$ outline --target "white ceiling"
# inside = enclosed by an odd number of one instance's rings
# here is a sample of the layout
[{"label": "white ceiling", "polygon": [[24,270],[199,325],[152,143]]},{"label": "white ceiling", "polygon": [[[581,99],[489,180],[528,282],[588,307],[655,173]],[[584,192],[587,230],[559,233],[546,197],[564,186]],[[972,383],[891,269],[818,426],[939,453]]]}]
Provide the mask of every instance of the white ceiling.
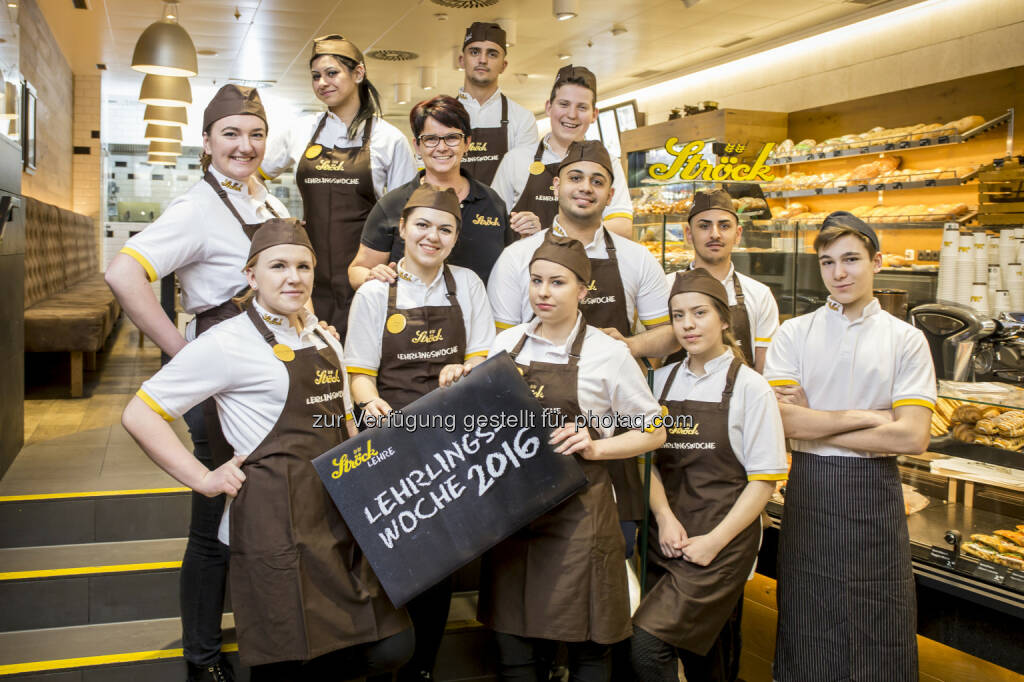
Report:
[{"label": "white ceiling", "polygon": [[[464,29],[473,21],[509,17],[517,21],[518,42],[509,50],[509,66],[501,81],[502,90],[531,110],[541,114],[555,71],[567,62],[558,58],[560,52],[572,54],[571,62],[588,66],[597,74],[602,97],[655,77],[710,62],[828,25],[860,19],[868,3],[843,0],[704,0],[690,9],[680,0],[579,0],[581,15],[561,23],[552,16],[552,0],[502,0],[482,9],[450,9],[437,4],[437,0],[184,0],[180,5],[180,23],[188,30],[197,48],[215,50],[218,56],[199,56],[199,75],[191,80],[197,105],[229,78],[277,81],[266,93],[297,108],[319,108],[308,86],[308,56],[312,37],[327,33],[340,33],[368,52],[374,49],[400,49],[418,53],[419,59],[395,64],[368,59],[368,76],[380,91],[388,117],[404,117],[410,106],[395,104],[393,83],[410,83],[414,102],[434,94],[420,89],[418,66],[436,66],[439,92],[454,93],[462,82],[462,74],[453,68],[453,47],[460,44]],[[90,9],[74,10],[72,0],[37,0],[75,74],[95,74],[98,62],[107,65],[103,83],[105,97],[136,97],[143,76],[129,68],[133,47],[143,29],[161,16],[162,4],[159,0],[87,0]],[[905,6],[906,1],[884,0],[872,3],[871,13],[877,14],[881,5]],[[752,39],[730,48],[718,47],[747,36]],[[612,26],[623,26],[627,32],[612,37]]]}]

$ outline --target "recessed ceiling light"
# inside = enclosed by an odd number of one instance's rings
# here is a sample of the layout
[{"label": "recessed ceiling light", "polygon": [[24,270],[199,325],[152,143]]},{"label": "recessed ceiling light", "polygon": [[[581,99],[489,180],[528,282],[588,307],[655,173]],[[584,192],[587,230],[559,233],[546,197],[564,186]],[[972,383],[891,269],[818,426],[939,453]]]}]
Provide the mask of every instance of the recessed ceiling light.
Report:
[{"label": "recessed ceiling light", "polygon": [[577,0],[553,0],[552,9],[554,15],[560,22],[574,18],[578,15],[578,4]]},{"label": "recessed ceiling light", "polygon": [[202,56],[218,56],[218,51],[211,49],[197,49],[197,55]]},{"label": "recessed ceiling light", "polygon": [[567,53],[559,53],[558,58],[561,60],[566,60],[571,59],[572,55]]}]

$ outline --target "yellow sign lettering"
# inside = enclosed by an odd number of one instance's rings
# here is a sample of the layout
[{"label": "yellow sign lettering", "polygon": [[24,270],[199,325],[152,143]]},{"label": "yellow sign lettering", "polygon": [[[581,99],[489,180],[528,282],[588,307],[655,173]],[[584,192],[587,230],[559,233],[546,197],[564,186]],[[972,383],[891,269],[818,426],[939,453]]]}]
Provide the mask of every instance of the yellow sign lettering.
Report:
[{"label": "yellow sign lettering", "polygon": [[738,157],[727,155],[740,152],[746,149],[746,145],[733,143],[726,146],[726,155],[721,156],[713,166],[702,157],[707,142],[696,140],[680,145],[678,138],[668,138],[664,146],[665,151],[673,158],[670,164],[660,163],[652,164],[648,172],[651,177],[657,180],[667,180],[677,178],[684,181],[693,181],[697,180],[723,182],[770,182],[776,178],[766,162],[775,144],[767,143],[761,148],[753,165],[738,162]]},{"label": "yellow sign lettering", "polygon": [[357,448],[350,456],[347,452],[340,457],[332,459],[332,465],[337,469],[330,474],[333,479],[337,479],[368,461],[379,454],[372,446],[372,440],[367,440],[365,452],[362,448]]},{"label": "yellow sign lettering", "polygon": [[442,329],[437,329],[435,330],[423,330],[416,332],[412,339],[412,343],[432,343],[444,340],[443,339]]}]

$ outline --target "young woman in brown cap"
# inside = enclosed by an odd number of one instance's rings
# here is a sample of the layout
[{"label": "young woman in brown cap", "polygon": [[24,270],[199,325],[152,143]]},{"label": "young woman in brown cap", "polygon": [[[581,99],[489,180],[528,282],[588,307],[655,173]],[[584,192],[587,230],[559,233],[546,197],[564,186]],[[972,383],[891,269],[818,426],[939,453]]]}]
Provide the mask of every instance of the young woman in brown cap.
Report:
[{"label": "young woman in brown cap", "polygon": [[[560,454],[576,457],[590,481],[585,489],[493,549],[485,558],[478,618],[497,633],[501,680],[546,680],[558,642],[567,642],[572,680],[605,682],[611,679],[611,645],[629,638],[631,631],[624,545],[609,473],[601,461],[631,458],[657,447],[665,440],[665,430],[651,425],[660,410],[627,346],[585,323],[578,309],[591,277],[590,262],[580,241],[548,234],[530,262],[530,302],[536,316],[533,321],[505,330],[495,340],[490,353],[509,351],[540,404],[564,418],[564,426],[554,429],[551,440]],[[612,437],[616,416],[629,420],[630,430]]]},{"label": "young woman in brown cap", "polygon": [[[267,131],[266,116],[257,90],[231,84],[223,86],[205,109],[203,124],[203,179],[171,202],[158,219],[130,239],[106,269],[105,279],[134,324],[172,358],[193,338],[239,311],[230,299],[245,289],[247,282],[242,272],[251,237],[259,223],[276,216],[287,217],[287,210],[254,176],[264,156]],[[228,556],[217,540],[217,527],[224,504],[223,496],[209,498],[197,494],[193,496],[189,536],[181,571],[181,605],[184,655],[189,668],[189,680],[232,679],[230,665],[221,659],[220,626]],[[212,469],[231,458],[232,451],[221,433],[214,401],[207,401],[185,414],[197,458]],[[148,283],[176,273],[185,312],[196,315],[184,338],[162,309]]]},{"label": "young woman in brown cap", "polygon": [[678,659],[682,661],[687,681],[735,681],[739,669],[741,608],[744,585],[756,562],[761,532],[759,517],[779,480],[785,479],[787,467],[782,423],[773,391],[764,378],[746,364],[732,328],[728,294],[721,282],[702,267],[677,274],[671,291],[670,310],[675,337],[688,355],[685,360],[662,367],[655,374],[655,394],[659,394],[669,438],[655,455],[649,505],[654,523],[648,553],[648,591],[635,614],[631,656],[638,679],[644,682],[678,681]]},{"label": "young woman in brown cap", "polygon": [[[413,191],[403,211],[398,231],[404,242],[404,255],[396,265],[397,277],[393,283],[375,279],[365,282],[357,291],[351,308],[349,333],[345,343],[347,368],[351,378],[353,398],[363,413],[378,417],[400,409],[434,389],[451,383],[485,359],[494,336],[494,324],[483,283],[471,269],[445,264],[460,233],[461,213],[456,191],[422,183]],[[408,607],[416,629],[416,654],[398,678],[415,680],[430,679],[448,615],[452,586],[451,579],[445,579],[410,602]]]},{"label": "young woman in brown cap", "polygon": [[309,63],[314,95],[328,107],[326,112],[301,118],[280,137],[274,138],[260,171],[271,179],[295,164],[296,181],[303,201],[304,217],[312,242],[320,257],[317,267],[312,301],[316,314],[337,328],[344,338],[349,309],[354,291],[348,280],[348,267],[358,251],[363,224],[379,198],[387,192],[412,180],[416,171],[414,157],[404,134],[383,119],[377,91],[369,80],[363,54],[355,44],[336,34],[315,38]]},{"label": "young woman in brown cap", "polygon": [[[218,531],[219,540],[230,547],[232,601],[242,663],[252,666],[251,680],[328,680],[351,679],[395,669],[412,651],[412,634],[406,614],[391,605],[309,461],[354,433],[340,345],[305,307],[310,295],[316,259],[305,231],[296,220],[269,220],[254,234],[244,272],[252,293],[239,301],[245,312],[218,325],[188,345],[142,387],[124,411],[122,423],[151,458],[177,480],[207,498],[225,494],[233,500],[223,511]],[[211,396],[216,401],[225,435],[235,452],[231,460],[212,470],[184,449],[168,422]]]}]

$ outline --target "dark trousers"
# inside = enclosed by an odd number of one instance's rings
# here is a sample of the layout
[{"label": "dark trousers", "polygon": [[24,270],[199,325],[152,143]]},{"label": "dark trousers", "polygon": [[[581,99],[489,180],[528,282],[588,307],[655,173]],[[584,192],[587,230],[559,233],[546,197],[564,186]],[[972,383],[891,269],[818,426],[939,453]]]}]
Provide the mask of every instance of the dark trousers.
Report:
[{"label": "dark trousers", "polygon": [[406,607],[413,624],[415,633],[415,649],[409,662],[401,668],[397,676],[398,682],[417,681],[422,679],[421,672],[433,673],[438,653],[448,620],[453,588],[452,577],[448,576],[409,602]]},{"label": "dark trousers", "polygon": [[682,662],[687,682],[735,682],[739,673],[741,644],[741,622],[743,598],[742,596],[710,650],[703,656],[674,646],[639,628],[634,627],[634,635],[631,641],[631,656],[636,679],[640,682],[678,682],[678,661]]},{"label": "dark trousers", "polygon": [[[219,542],[217,533],[225,502],[225,495],[209,498],[193,492],[191,503],[191,518],[188,540],[180,572],[180,604],[184,658],[191,663],[204,666],[219,660],[221,647],[221,620],[224,601],[229,552],[226,546]],[[195,457],[209,468],[213,468],[213,460],[209,445],[202,405],[196,405],[184,415],[193,443]]]},{"label": "dark trousers", "polygon": [[[414,634],[411,628],[385,639],[345,648],[318,657],[309,661],[289,661],[255,666],[250,669],[250,682],[330,682],[355,679],[387,673],[396,669],[404,663],[412,653],[414,645]],[[389,674],[383,679],[391,679]]]},{"label": "dark trousers", "polygon": [[[503,682],[547,682],[559,642],[552,640],[521,637],[504,633],[495,633],[499,662],[499,679]],[[566,643],[571,682],[611,682],[611,646],[590,641]]]}]

